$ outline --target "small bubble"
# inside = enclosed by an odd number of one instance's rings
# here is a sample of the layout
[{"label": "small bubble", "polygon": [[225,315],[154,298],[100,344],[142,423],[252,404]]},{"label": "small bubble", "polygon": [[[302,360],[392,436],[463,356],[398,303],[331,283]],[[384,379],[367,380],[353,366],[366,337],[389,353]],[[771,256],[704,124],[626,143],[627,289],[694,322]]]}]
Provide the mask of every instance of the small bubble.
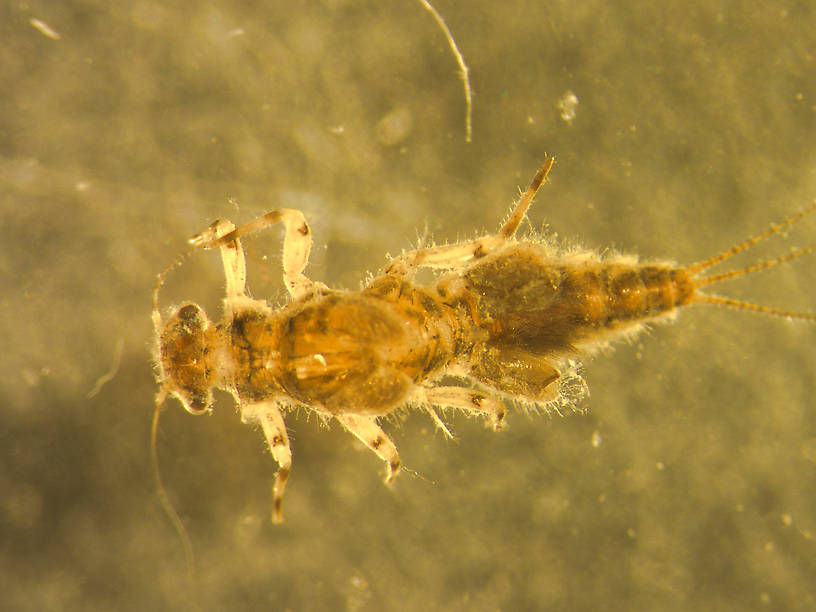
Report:
[{"label": "small bubble", "polygon": [[783,525],[788,526],[792,525],[793,520],[791,515],[786,513],[781,516],[781,520],[783,524]]},{"label": "small bubble", "polygon": [[576,118],[576,109],[579,101],[576,95],[571,90],[567,90],[564,94],[558,101],[556,106],[561,111],[560,118],[569,124]]},{"label": "small bubble", "polygon": [[598,448],[601,444],[602,442],[602,437],[599,431],[597,430],[592,433],[591,440],[591,444],[594,448]]},{"label": "small bubble", "polygon": [[391,146],[399,144],[407,138],[412,128],[412,115],[409,109],[405,107],[399,107],[386,114],[378,123],[376,127],[376,136],[379,143],[386,146]]}]

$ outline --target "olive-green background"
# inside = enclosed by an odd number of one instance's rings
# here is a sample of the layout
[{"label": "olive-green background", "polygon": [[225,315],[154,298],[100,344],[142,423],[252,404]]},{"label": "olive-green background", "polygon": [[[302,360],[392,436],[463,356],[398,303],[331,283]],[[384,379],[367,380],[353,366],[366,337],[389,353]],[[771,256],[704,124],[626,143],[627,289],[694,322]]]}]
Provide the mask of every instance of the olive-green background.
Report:
[{"label": "olive-green background", "polygon": [[[357,289],[367,273],[426,233],[442,243],[496,228],[547,152],[559,158],[530,215],[531,226],[557,234],[562,243],[690,263],[729,246],[816,198],[816,10],[812,2],[696,1],[692,2],[436,1],[473,72],[473,143],[464,140],[464,99],[455,61],[437,24],[416,0],[364,0],[200,2],[31,0],[0,6],[0,591],[4,608],[18,610],[482,610],[807,610],[816,608],[816,329],[805,324],[703,306],[585,363],[591,396],[565,418],[510,412],[508,431],[497,435],[461,415],[447,417],[458,438],[447,442],[424,414],[410,414],[399,427],[387,423],[407,468],[392,489],[381,484],[383,465],[344,433],[302,413],[287,416],[295,454],[282,527],[268,524],[273,463],[258,432],[241,424],[229,396],[219,392],[213,416],[192,417],[171,400],[163,413],[158,453],[168,490],[189,532],[197,559],[193,585],[186,583],[183,548],[157,501],[149,461],[149,426],[156,387],[150,364],[150,295],[156,274],[187,248],[185,239],[220,215],[241,223],[275,207],[299,207],[311,221],[315,241],[309,275],[334,287]],[[722,287],[723,293],[785,308],[813,310],[816,295],[813,258]],[[168,278],[163,306],[194,298],[216,317],[224,282],[216,253],[198,253]],[[274,228],[247,242],[253,295],[280,300],[280,232]],[[812,219],[736,262],[736,266],[816,242]],[[94,398],[87,394],[111,366],[119,342],[123,347],[119,371]],[[570,90],[579,100],[574,121],[562,120],[557,103]],[[30,25],[34,17],[61,35],[55,41]]]}]

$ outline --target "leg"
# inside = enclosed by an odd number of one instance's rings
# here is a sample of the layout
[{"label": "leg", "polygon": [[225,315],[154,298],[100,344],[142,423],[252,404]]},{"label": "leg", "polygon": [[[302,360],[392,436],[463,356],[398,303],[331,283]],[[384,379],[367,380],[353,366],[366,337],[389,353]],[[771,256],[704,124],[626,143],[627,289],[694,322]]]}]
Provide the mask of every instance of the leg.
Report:
[{"label": "leg", "polygon": [[239,245],[238,238],[242,236],[264,228],[278,222],[284,222],[285,232],[283,247],[283,265],[284,281],[291,296],[296,300],[315,291],[315,285],[302,273],[308,262],[311,246],[311,234],[310,229],[302,213],[293,209],[278,209],[237,228],[232,228],[222,234],[213,235],[205,232],[192,238],[191,243],[208,249],[218,247],[222,248],[222,256],[228,245]]},{"label": "leg", "polygon": [[387,473],[385,481],[388,485],[393,481],[401,466],[401,460],[394,444],[377,424],[374,418],[355,415],[338,415],[334,417],[351,433],[370,449],[387,464]]},{"label": "leg", "polygon": [[514,397],[522,398],[534,403],[539,402],[546,403],[558,398],[560,371],[544,358],[516,348],[507,348],[499,350],[483,346],[473,352],[469,374],[483,384]]},{"label": "leg", "polygon": [[544,182],[554,162],[554,157],[549,157],[540,168],[528,187],[516,204],[509,218],[495,235],[490,235],[471,241],[450,245],[410,251],[394,259],[384,272],[388,273],[405,274],[418,267],[441,268],[455,268],[472,260],[481,258],[502,245],[509,239],[513,237],[531,204],[536,193]]},{"label": "leg", "polygon": [[241,408],[242,421],[246,423],[259,423],[261,426],[271,452],[279,467],[275,479],[273,490],[273,507],[272,520],[275,524],[283,521],[281,508],[284,491],[291,467],[292,458],[289,440],[279,404],[273,401],[266,401],[250,404],[243,404]]},{"label": "leg", "polygon": [[537,172],[527,189],[519,200],[509,218],[504,224],[500,230],[498,235],[502,236],[505,240],[514,236],[517,229],[530,206],[535,195],[545,180],[556,159],[552,156],[547,158]]},{"label": "leg", "polygon": [[450,387],[439,387],[427,388],[423,390],[426,403],[458,409],[470,414],[474,414],[488,417],[494,430],[499,432],[503,427],[506,410],[504,401],[477,390],[464,387],[448,386]]},{"label": "leg", "polygon": [[[231,240],[219,244],[226,278],[226,299],[227,303],[246,297],[245,289],[246,279],[246,267],[244,253],[239,240]],[[218,219],[205,230],[192,237],[189,242],[195,246],[205,246],[209,249],[208,245],[220,240],[223,236],[228,235],[234,231],[235,227],[231,222],[225,219]]]}]

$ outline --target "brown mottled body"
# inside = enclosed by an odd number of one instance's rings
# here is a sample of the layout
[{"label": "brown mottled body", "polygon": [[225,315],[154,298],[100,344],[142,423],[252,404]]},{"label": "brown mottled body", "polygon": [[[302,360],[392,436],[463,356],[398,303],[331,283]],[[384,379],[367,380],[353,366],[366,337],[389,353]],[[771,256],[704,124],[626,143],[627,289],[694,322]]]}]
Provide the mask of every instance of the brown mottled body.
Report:
[{"label": "brown mottled body", "polygon": [[694,299],[695,288],[689,274],[682,268],[603,261],[586,254],[579,260],[558,256],[542,244],[514,243],[469,265],[459,273],[440,278],[435,289],[445,302],[466,307],[476,328],[468,336],[467,353],[458,357],[467,361],[469,374],[480,382],[512,397],[535,402],[553,400],[559,373],[554,365],[589,348],[606,344],[616,336],[635,330],[646,321],[665,316]]},{"label": "brown mottled body", "polygon": [[516,244],[493,256],[489,256],[465,269],[459,278],[450,282],[459,284],[475,305],[475,316],[489,333],[489,343],[499,346],[513,346],[545,357],[560,357],[573,353],[587,344],[606,341],[608,335],[620,333],[647,320],[665,315],[694,300],[695,287],[686,270],[651,265],[625,264],[613,261],[607,263],[590,256],[578,262],[555,257],[542,246],[533,244]]},{"label": "brown mottled body", "polygon": [[230,327],[233,360],[236,365],[232,380],[222,380],[218,386],[233,387],[240,400],[255,401],[282,394],[299,403],[333,415],[351,412],[371,416],[386,414],[405,401],[413,386],[447,365],[453,353],[454,324],[451,310],[439,305],[427,292],[405,285],[406,292],[400,296],[380,293],[377,284],[361,293],[334,292],[300,303],[295,303],[280,312],[264,314],[248,311],[236,315]]},{"label": "brown mottled body", "polygon": [[[694,290],[684,270],[589,261],[577,266],[553,260],[541,245],[515,244],[465,267],[461,274],[443,276],[432,288],[421,288],[390,273],[376,278],[360,293],[332,292],[295,303],[279,311],[244,309],[213,328],[194,304],[185,305],[168,324],[162,338],[163,368],[174,373],[183,399],[195,413],[209,408],[211,387],[232,391],[241,403],[282,396],[330,415],[356,413],[372,417],[386,414],[406,402],[413,388],[455,367],[495,390],[534,401],[551,396],[547,388],[559,375],[549,361],[571,356],[585,344],[603,342],[607,336],[665,314],[691,300]],[[512,372],[512,363],[526,362],[519,372]]]},{"label": "brown mottled body", "polygon": [[[221,219],[190,241],[198,246],[220,249],[227,282],[224,320],[212,325],[197,304],[184,304],[165,322],[158,311],[158,291],[166,273],[161,274],[154,295],[154,321],[158,338],[156,358],[161,386],[156,406],[169,394],[178,398],[188,411],[198,415],[211,409],[213,387],[229,391],[235,398],[244,421],[259,425],[280,468],[275,481],[273,519],[281,521],[281,501],[292,460],[282,410],[302,405],[340,423],[386,462],[389,483],[400,468],[399,454],[376,420],[407,403],[426,409],[444,430],[432,406],[451,407],[487,417],[495,429],[502,428],[506,399],[541,405],[559,399],[560,367],[581,352],[607,344],[618,336],[634,334],[644,323],[669,316],[681,307],[698,301],[814,321],[815,315],[782,311],[707,295],[699,290],[702,286],[767,268],[812,251],[813,246],[749,267],[712,276],[700,276],[702,271],[772,235],[814,209],[816,205],[710,259],[689,267],[639,263],[631,258],[602,259],[590,253],[563,254],[544,244],[514,240],[514,234],[552,165],[551,157],[541,168],[498,233],[468,242],[411,251],[396,258],[360,292],[334,291],[303,276],[311,243],[310,231],[301,212],[288,209],[276,210],[238,229]],[[246,295],[242,235],[278,222],[285,224],[283,278],[293,300],[278,311]],[[413,275],[419,267],[445,270],[430,286],[416,286]],[[444,376],[459,377],[467,386],[443,385]]]}]

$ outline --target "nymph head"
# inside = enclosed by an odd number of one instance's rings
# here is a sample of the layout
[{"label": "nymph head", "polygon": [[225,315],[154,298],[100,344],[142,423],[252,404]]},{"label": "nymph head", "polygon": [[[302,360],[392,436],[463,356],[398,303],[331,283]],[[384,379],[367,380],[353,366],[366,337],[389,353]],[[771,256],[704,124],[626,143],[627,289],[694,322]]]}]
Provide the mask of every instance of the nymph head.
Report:
[{"label": "nymph head", "polygon": [[200,414],[209,411],[212,402],[213,370],[209,360],[210,349],[207,336],[207,330],[210,324],[204,311],[196,304],[188,303],[178,308],[168,320],[162,323],[159,333],[158,354],[157,358],[163,392],[177,397],[189,413]]}]

